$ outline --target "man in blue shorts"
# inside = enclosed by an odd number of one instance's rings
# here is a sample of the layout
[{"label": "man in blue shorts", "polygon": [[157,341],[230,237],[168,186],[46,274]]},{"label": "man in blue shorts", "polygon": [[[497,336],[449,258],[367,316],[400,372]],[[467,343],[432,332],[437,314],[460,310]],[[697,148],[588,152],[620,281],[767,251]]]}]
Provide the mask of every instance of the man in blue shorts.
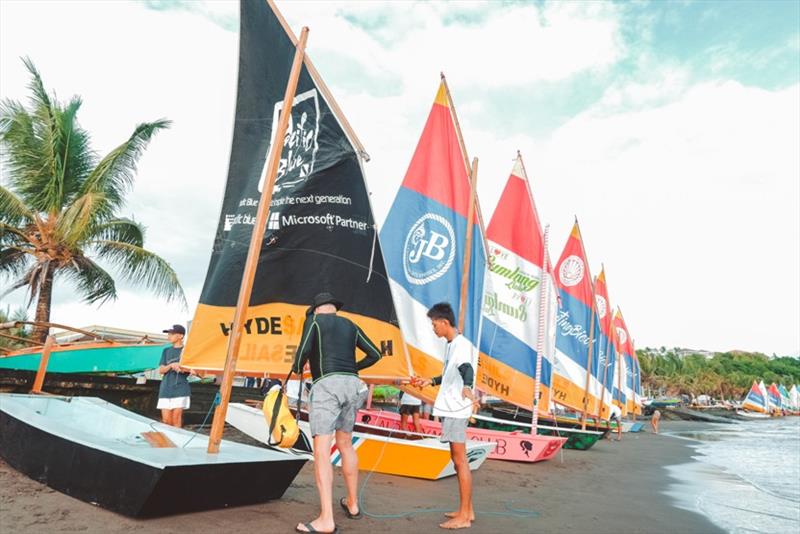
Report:
[{"label": "man in blue shorts", "polygon": [[[360,519],[362,515],[358,507],[357,493],[358,479],[358,459],[352,444],[352,434],[357,412],[366,400],[369,388],[358,378],[358,371],[374,364],[381,358],[381,353],[357,325],[336,313],[344,305],[329,293],[319,293],[307,313],[301,339],[292,368],[293,373],[302,373],[304,365],[309,362],[313,383],[309,400],[309,420],[313,441],[315,478],[320,497],[321,513],[315,520],[295,526],[298,532],[339,532],[333,519],[332,500],[333,470],[330,453],[334,436],[341,458],[342,468],[348,495],[340,500],[340,505],[349,519]],[[355,355],[356,347],[367,356],[357,362]]]}]

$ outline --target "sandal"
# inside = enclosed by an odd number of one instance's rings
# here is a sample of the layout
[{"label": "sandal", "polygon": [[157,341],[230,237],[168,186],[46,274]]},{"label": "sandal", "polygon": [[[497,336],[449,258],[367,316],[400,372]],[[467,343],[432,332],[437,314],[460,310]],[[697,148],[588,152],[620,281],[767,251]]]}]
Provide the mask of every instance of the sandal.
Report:
[{"label": "sandal", "polygon": [[357,520],[363,517],[362,513],[360,509],[356,514],[351,513],[347,504],[346,497],[342,497],[340,500],[340,505],[349,519]]}]

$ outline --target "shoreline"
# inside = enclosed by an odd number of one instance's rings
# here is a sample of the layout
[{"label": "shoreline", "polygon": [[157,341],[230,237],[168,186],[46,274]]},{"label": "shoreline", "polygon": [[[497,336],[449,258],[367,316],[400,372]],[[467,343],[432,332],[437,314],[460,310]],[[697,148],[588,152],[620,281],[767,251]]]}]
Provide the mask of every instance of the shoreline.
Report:
[{"label": "shoreline", "polygon": [[[696,510],[689,509],[673,494],[680,482],[670,471],[683,464],[699,464],[689,443],[683,438],[641,432],[623,434],[622,442],[601,441],[589,451],[567,450],[548,462],[525,464],[492,460],[473,473],[474,501],[477,517],[469,533],[516,532],[558,533],[565,532],[622,532],[627,533],[696,532],[708,533],[725,532]],[[295,524],[313,519],[318,509],[312,462],[307,464],[281,499],[264,504],[144,520],[130,519],[66,496],[27,478],[0,460],[0,515],[4,527],[15,532],[73,531],[92,532],[185,532],[191,530],[239,532],[293,532]],[[393,516],[414,512],[404,517],[378,519],[369,516],[359,521],[347,520],[334,505],[337,524],[342,532],[436,532],[442,519],[441,510],[452,509],[457,505],[457,483],[454,476],[437,482],[361,472],[359,480],[365,513]],[[690,429],[702,430],[708,423],[663,421],[662,432]],[[334,503],[344,494],[342,478],[337,467],[334,488]],[[535,511],[535,516],[514,515],[514,510]]]}]

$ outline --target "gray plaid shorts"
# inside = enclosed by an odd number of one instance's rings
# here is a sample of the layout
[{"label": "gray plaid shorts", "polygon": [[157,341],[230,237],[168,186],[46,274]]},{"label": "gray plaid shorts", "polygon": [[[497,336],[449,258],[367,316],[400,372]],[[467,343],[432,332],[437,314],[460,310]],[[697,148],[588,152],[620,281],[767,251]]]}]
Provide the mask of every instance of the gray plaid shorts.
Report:
[{"label": "gray plaid shorts", "polygon": [[322,378],[312,386],[309,403],[310,407],[309,420],[312,436],[333,434],[335,430],[351,433],[355,423],[357,412],[364,403],[368,395],[368,388],[357,376],[349,375],[330,375]]},{"label": "gray plaid shorts", "polygon": [[466,443],[466,430],[468,426],[469,418],[463,418],[441,417],[442,429],[440,439],[443,442]]}]

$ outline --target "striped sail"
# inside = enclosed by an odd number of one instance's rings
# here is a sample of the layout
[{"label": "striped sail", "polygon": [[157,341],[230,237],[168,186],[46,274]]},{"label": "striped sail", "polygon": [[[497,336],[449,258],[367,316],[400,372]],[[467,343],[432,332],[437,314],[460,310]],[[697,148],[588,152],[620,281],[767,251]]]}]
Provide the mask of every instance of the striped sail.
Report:
[{"label": "striped sail", "polygon": [[597,358],[594,358],[589,371],[589,355],[591,343],[596,341],[591,333],[595,322],[592,318],[594,314],[592,281],[584,251],[579,227],[576,221],[555,269],[556,285],[561,306],[557,315],[556,347],[553,374],[552,398],[554,402],[582,412],[586,396],[586,385],[587,371],[590,375],[587,412],[592,415],[598,415],[602,385],[598,377]]},{"label": "striped sail", "polygon": [[778,390],[780,394],[781,404],[784,409],[792,410],[792,405],[790,396],[784,385],[778,385]]},{"label": "striped sail", "polygon": [[622,378],[623,392],[625,400],[625,413],[636,413],[635,408],[636,401],[635,394],[635,370],[633,354],[633,348],[628,330],[623,317],[619,308],[617,308],[613,320],[617,345],[617,351],[623,363],[622,367],[624,373]]},{"label": "striped sail", "polygon": [[603,388],[601,393],[602,403],[600,416],[607,419],[610,414],[610,410],[614,400],[618,395],[618,391],[615,385],[615,372],[617,368],[615,345],[611,342],[612,316],[604,269],[602,269],[595,282],[595,293],[597,316],[597,327],[594,334],[598,340],[596,347],[600,378]]},{"label": "striped sail", "polygon": [[[487,228],[488,264],[484,286],[483,322],[480,342],[481,354],[478,372],[478,386],[484,391],[523,408],[532,409],[536,376],[537,348],[540,332],[540,305],[544,259],[545,255],[542,229],[521,156],[518,155],[497,206]],[[543,333],[545,346],[541,360],[539,409],[546,412],[549,406],[552,368],[552,357],[555,340],[555,314],[558,307],[554,284],[549,279]]]},{"label": "striped sail", "polygon": [[796,385],[792,385],[791,389],[789,391],[789,395],[791,403],[792,409],[794,411],[800,411],[800,393]]},{"label": "striped sail", "polygon": [[768,400],[770,407],[771,411],[780,411],[782,408],[782,399],[780,393],[776,384],[772,383],[767,390],[768,396]]},{"label": "striped sail", "polygon": [[[486,254],[477,208],[472,221],[473,233],[470,268],[468,273],[463,272],[470,198],[470,181],[466,155],[462,149],[446,85],[442,81],[409,167],[388,215],[380,235],[385,254],[386,264],[399,321],[413,368],[418,375],[429,377],[441,374],[446,342],[435,336],[426,313],[433,304],[445,301],[459,314],[462,277],[469,277],[463,334],[472,344],[477,361]],[[430,402],[435,398],[436,389],[429,387],[421,392],[415,388],[414,393]]]},{"label": "striped sail", "polygon": [[766,413],[767,411],[766,401],[758,384],[754,381],[749,392],[742,403],[742,407],[747,410],[753,411],[761,413]]}]

